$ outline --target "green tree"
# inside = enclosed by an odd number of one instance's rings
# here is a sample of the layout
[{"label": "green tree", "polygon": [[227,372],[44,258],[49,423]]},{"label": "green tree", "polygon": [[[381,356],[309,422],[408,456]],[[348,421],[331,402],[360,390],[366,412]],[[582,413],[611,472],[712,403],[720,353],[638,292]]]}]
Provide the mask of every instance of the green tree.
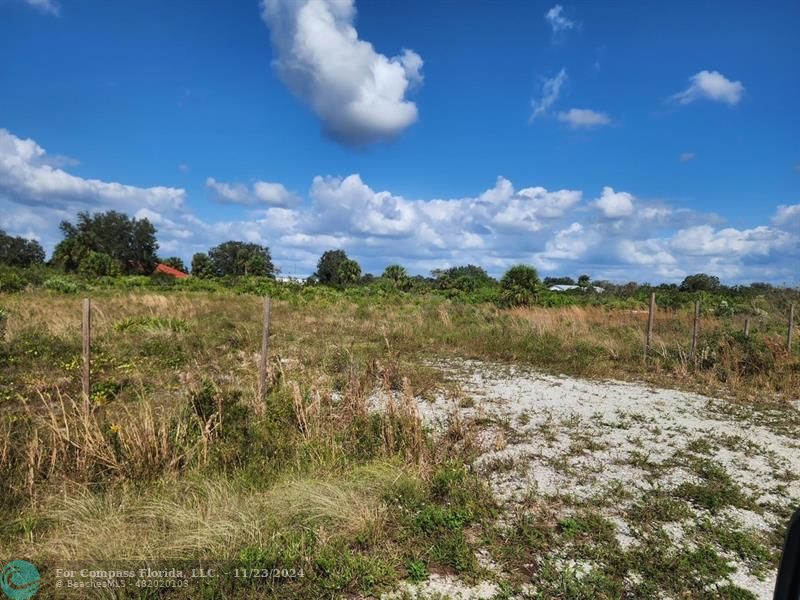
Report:
[{"label": "green tree", "polygon": [[63,220],[60,227],[65,239],[56,246],[53,257],[53,261],[69,271],[77,270],[85,258],[92,252],[106,254],[119,263],[122,271],[127,274],[151,274],[157,261],[156,252],[158,245],[155,237],[156,229],[147,219],[137,219],[113,210],[92,215],[88,212],[79,212],[76,224]]},{"label": "green tree", "polygon": [[179,257],[172,256],[174,257],[168,257],[160,260],[160,263],[186,273],[189,272],[188,271],[182,259]]},{"label": "green tree", "polygon": [[78,271],[81,275],[89,277],[111,276],[115,276],[119,275],[121,271],[119,262],[106,253],[90,251],[83,259],[80,263]]},{"label": "green tree", "polygon": [[502,297],[505,303],[513,306],[522,305],[531,305],[535,300],[538,287],[540,282],[538,273],[534,267],[521,264],[513,266],[505,273],[501,279],[501,286],[503,289]]},{"label": "green tree", "polygon": [[210,278],[214,277],[214,270],[209,256],[205,253],[195,253],[192,258],[191,265],[191,275],[198,278]]},{"label": "green tree", "polygon": [[338,274],[341,264],[349,260],[344,250],[328,250],[322,254],[318,261],[317,268],[314,276],[320,284],[329,285],[338,285]]},{"label": "green tree", "polygon": [[44,262],[45,253],[38,241],[24,238],[7,235],[5,231],[0,230],[0,264],[18,267],[26,267]]},{"label": "green tree", "polygon": [[391,281],[397,289],[406,290],[409,288],[411,281],[406,270],[403,266],[396,264],[386,266],[381,278]]},{"label": "green tree", "polygon": [[339,264],[337,271],[337,284],[343,286],[352,285],[358,282],[361,277],[361,268],[358,262],[351,259],[347,259]]},{"label": "green tree", "polygon": [[229,275],[244,276],[248,275],[274,277],[276,271],[273,265],[269,248],[253,243],[247,243],[240,241],[227,241],[209,250],[208,254],[214,275],[220,277]]},{"label": "green tree", "polygon": [[583,274],[578,277],[577,284],[579,286],[582,288],[588,288],[590,285],[591,281],[590,276],[586,274]]},{"label": "green tree", "polygon": [[720,287],[720,281],[718,277],[702,273],[699,273],[687,276],[682,282],[678,288],[682,291],[690,292],[701,291],[717,291]]},{"label": "green tree", "polygon": [[452,267],[444,270],[433,270],[432,274],[436,280],[437,286],[444,289],[453,288],[468,292],[472,292],[484,286],[492,285],[494,281],[483,268],[472,264],[467,264],[469,265]]},{"label": "green tree", "polygon": [[313,275],[316,279],[318,283],[325,285],[340,285],[339,276],[339,272],[341,265],[349,259],[344,250],[328,250],[322,254],[318,262],[316,271]]},{"label": "green tree", "polygon": [[84,258],[92,251],[88,245],[81,242],[76,235],[65,239],[56,246],[53,253],[52,260],[54,264],[58,265],[66,271],[73,272],[77,271]]}]

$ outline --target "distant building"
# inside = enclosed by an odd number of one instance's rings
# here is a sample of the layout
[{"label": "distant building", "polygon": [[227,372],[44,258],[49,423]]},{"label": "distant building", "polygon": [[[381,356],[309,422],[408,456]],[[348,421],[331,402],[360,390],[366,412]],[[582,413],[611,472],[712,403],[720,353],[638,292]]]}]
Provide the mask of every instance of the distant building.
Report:
[{"label": "distant building", "polygon": [[551,291],[558,292],[562,292],[580,288],[576,285],[558,284],[559,285],[554,285],[548,288]]},{"label": "distant building", "polygon": [[[559,292],[563,292],[578,289],[583,290],[589,288],[582,288],[576,285],[570,285],[561,284],[557,285],[554,285],[548,288],[550,291]],[[602,293],[606,290],[604,288],[597,286],[591,286],[593,291],[597,293]]]},{"label": "distant building", "polygon": [[294,283],[305,284],[307,279],[307,278],[303,277],[289,276],[279,275],[275,277],[277,281],[287,283]]},{"label": "distant building", "polygon": [[163,273],[178,279],[188,278],[190,275],[177,269],[173,268],[162,263],[159,263],[156,267],[154,273]]}]

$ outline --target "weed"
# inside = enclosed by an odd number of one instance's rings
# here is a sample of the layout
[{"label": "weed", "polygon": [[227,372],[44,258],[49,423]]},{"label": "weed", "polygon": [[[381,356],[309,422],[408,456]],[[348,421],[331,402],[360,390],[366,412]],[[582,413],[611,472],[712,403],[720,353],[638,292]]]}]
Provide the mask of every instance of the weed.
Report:
[{"label": "weed", "polygon": [[719,464],[707,459],[690,459],[689,466],[701,481],[697,482],[684,482],[675,490],[678,496],[687,500],[700,507],[715,513],[727,506],[733,506],[743,508],[753,507],[754,503],[731,478],[724,468]]}]

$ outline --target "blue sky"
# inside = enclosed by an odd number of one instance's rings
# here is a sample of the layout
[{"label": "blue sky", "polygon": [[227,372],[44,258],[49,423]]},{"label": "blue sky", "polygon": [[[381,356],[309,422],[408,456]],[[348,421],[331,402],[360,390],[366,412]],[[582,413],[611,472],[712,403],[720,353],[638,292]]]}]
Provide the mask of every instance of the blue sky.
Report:
[{"label": "blue sky", "polygon": [[415,273],[472,261],[497,274],[518,261],[533,264],[545,275],[586,273],[614,280],[677,281],[696,270],[716,273],[727,282],[762,280],[793,284],[800,280],[800,150],[797,108],[800,104],[798,3],[547,2],[283,0],[215,2],[0,0],[0,229],[40,240],[49,251],[59,239],[57,223],[81,210],[117,209],[155,221],[163,254],[186,258],[228,238],[267,244],[284,273],[308,274],[323,250],[341,246],[372,272],[399,261]]}]

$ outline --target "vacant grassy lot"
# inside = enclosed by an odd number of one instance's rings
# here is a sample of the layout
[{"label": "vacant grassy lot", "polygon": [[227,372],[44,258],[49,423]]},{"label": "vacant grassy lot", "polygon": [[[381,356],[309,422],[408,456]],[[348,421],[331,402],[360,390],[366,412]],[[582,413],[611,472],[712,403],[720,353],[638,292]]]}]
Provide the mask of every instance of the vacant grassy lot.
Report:
[{"label": "vacant grassy lot", "polygon": [[[688,313],[659,314],[652,356],[642,357],[646,313],[585,307],[514,309],[456,303],[442,298],[401,295],[353,300],[337,294],[285,298],[274,303],[270,349],[270,391],[263,399],[256,396],[261,306],[258,296],[197,292],[106,291],[93,293],[93,387],[88,407],[80,400],[80,297],[40,289],[0,297],[4,332],[0,350],[0,558],[28,558],[44,570],[43,596],[71,592],[52,588],[54,570],[66,564],[102,568],[218,566],[286,569],[283,576],[198,578],[182,588],[114,590],[118,597],[263,597],[268,593],[281,598],[370,597],[398,590],[402,581],[434,581],[446,575],[473,586],[491,580],[496,597],[652,597],[667,584],[660,569],[672,561],[681,566],[682,578],[668,582],[670,595],[752,597],[732,582],[707,591],[726,577],[725,547],[746,554],[760,572],[771,574],[781,530],[768,539],[723,535],[716,521],[700,522],[703,543],[674,556],[653,525],[638,555],[622,551],[611,540],[614,524],[595,514],[543,491],[540,501],[508,505],[489,474],[519,468],[519,459],[486,466],[485,436],[500,417],[479,411],[452,410],[436,428],[422,417],[428,404],[444,399],[463,410],[483,401],[436,363],[444,359],[478,359],[597,379],[630,379],[728,397],[731,408],[790,428],[799,425],[791,402],[800,396],[800,353],[787,351],[779,326],[768,322],[745,339],[739,321],[704,315],[697,356],[687,356],[692,321]],[[675,458],[698,473],[676,496],[652,494],[636,498],[630,511],[685,511],[687,505],[732,506],[756,510],[758,503],[703,460],[703,445],[723,443],[712,434],[696,440],[696,453]],[[560,563],[548,560],[516,564],[501,526],[514,518],[514,545],[546,558],[565,545],[576,546],[606,565],[603,582],[575,576],[565,583]],[[552,421],[539,432],[543,439],[577,429]],[[576,436],[581,452],[600,452],[591,436]],[[632,564],[650,565],[631,577]],[[72,590],[75,597],[106,591]],[[638,467],[651,469],[645,454]],[[538,423],[542,413],[526,417]]]}]

